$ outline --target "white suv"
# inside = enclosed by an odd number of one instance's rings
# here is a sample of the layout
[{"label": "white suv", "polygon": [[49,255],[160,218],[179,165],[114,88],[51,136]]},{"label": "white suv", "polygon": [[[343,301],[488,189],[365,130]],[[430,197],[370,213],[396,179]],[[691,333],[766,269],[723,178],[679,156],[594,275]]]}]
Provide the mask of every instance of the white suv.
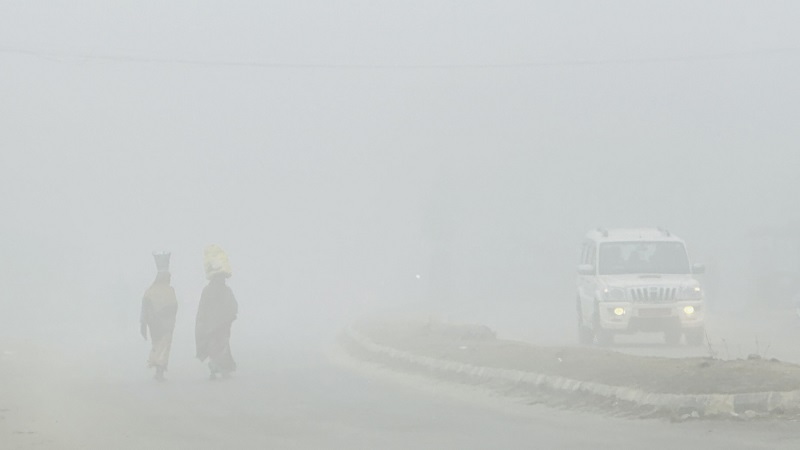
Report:
[{"label": "white suv", "polygon": [[705,312],[704,293],[694,275],[705,272],[702,264],[690,265],[684,241],[665,230],[658,228],[630,229],[599,229],[586,233],[578,269],[577,304],[579,339],[581,344],[588,345],[596,341],[600,345],[611,345],[615,334],[643,332],[663,332],[667,344],[678,345],[683,334],[688,345],[701,345],[704,341],[704,316]]}]

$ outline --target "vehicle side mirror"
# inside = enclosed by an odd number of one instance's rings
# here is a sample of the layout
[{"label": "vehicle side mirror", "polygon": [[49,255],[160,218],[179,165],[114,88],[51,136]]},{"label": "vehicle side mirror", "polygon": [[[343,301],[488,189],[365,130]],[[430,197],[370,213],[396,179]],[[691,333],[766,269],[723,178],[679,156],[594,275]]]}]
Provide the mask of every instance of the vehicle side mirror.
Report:
[{"label": "vehicle side mirror", "polygon": [[577,270],[579,275],[594,275],[595,271],[595,269],[593,265],[589,264],[579,264]]},{"label": "vehicle side mirror", "polygon": [[705,265],[700,263],[696,263],[692,265],[692,273],[695,274],[704,274],[706,269]]}]

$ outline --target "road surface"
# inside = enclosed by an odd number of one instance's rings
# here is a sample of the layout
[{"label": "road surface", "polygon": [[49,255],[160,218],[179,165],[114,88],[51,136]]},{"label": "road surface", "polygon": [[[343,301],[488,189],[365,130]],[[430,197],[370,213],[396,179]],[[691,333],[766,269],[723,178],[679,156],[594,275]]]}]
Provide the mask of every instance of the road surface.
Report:
[{"label": "road surface", "polygon": [[51,340],[4,337],[0,373],[0,427],[2,448],[15,449],[358,449],[654,449],[800,449],[800,423],[769,421],[706,421],[671,423],[667,421],[617,418],[595,413],[553,408],[485,397],[467,390],[456,391],[414,378],[375,376],[369,369],[357,370],[330,359],[333,328],[313,333],[296,326],[284,327],[275,322],[265,331],[241,326],[234,330],[234,350],[241,369],[233,380],[209,382],[203,365],[192,358],[191,331],[186,323],[178,327],[168,383],[153,382],[144,366],[148,346],[132,331],[101,340],[84,337],[58,343]]}]

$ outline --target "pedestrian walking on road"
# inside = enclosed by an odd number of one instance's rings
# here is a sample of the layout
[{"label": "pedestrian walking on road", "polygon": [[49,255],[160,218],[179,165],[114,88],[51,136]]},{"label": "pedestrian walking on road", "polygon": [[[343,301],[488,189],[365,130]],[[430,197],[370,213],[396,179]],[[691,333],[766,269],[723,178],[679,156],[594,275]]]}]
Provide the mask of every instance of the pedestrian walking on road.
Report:
[{"label": "pedestrian walking on road", "polygon": [[159,381],[165,381],[164,373],[167,369],[177,311],[177,301],[174,289],[170,285],[171,276],[169,270],[170,253],[163,252],[154,254],[158,272],[154,282],[146,291],[142,300],[140,331],[146,341],[148,337],[148,328],[152,345],[148,361],[148,367],[156,369],[155,379]]},{"label": "pedestrian walking on road", "polygon": [[209,360],[210,380],[215,380],[219,376],[229,379],[231,372],[236,371],[236,364],[232,356],[230,345],[231,326],[238,313],[238,304],[231,289],[226,283],[226,279],[231,276],[231,271],[227,256],[219,246],[209,246],[205,251],[205,269],[207,278],[209,282],[202,292],[196,319],[196,342],[197,356],[200,361]]}]

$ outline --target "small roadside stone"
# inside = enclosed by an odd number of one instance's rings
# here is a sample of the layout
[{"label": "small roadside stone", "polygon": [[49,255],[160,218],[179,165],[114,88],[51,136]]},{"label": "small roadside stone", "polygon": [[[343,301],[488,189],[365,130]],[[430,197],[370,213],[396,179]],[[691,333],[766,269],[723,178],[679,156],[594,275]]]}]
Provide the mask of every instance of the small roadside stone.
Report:
[{"label": "small roadside stone", "polygon": [[699,419],[700,415],[698,411],[692,411],[691,413],[687,413],[677,416],[673,416],[671,420],[673,422],[684,422],[690,420]]}]

